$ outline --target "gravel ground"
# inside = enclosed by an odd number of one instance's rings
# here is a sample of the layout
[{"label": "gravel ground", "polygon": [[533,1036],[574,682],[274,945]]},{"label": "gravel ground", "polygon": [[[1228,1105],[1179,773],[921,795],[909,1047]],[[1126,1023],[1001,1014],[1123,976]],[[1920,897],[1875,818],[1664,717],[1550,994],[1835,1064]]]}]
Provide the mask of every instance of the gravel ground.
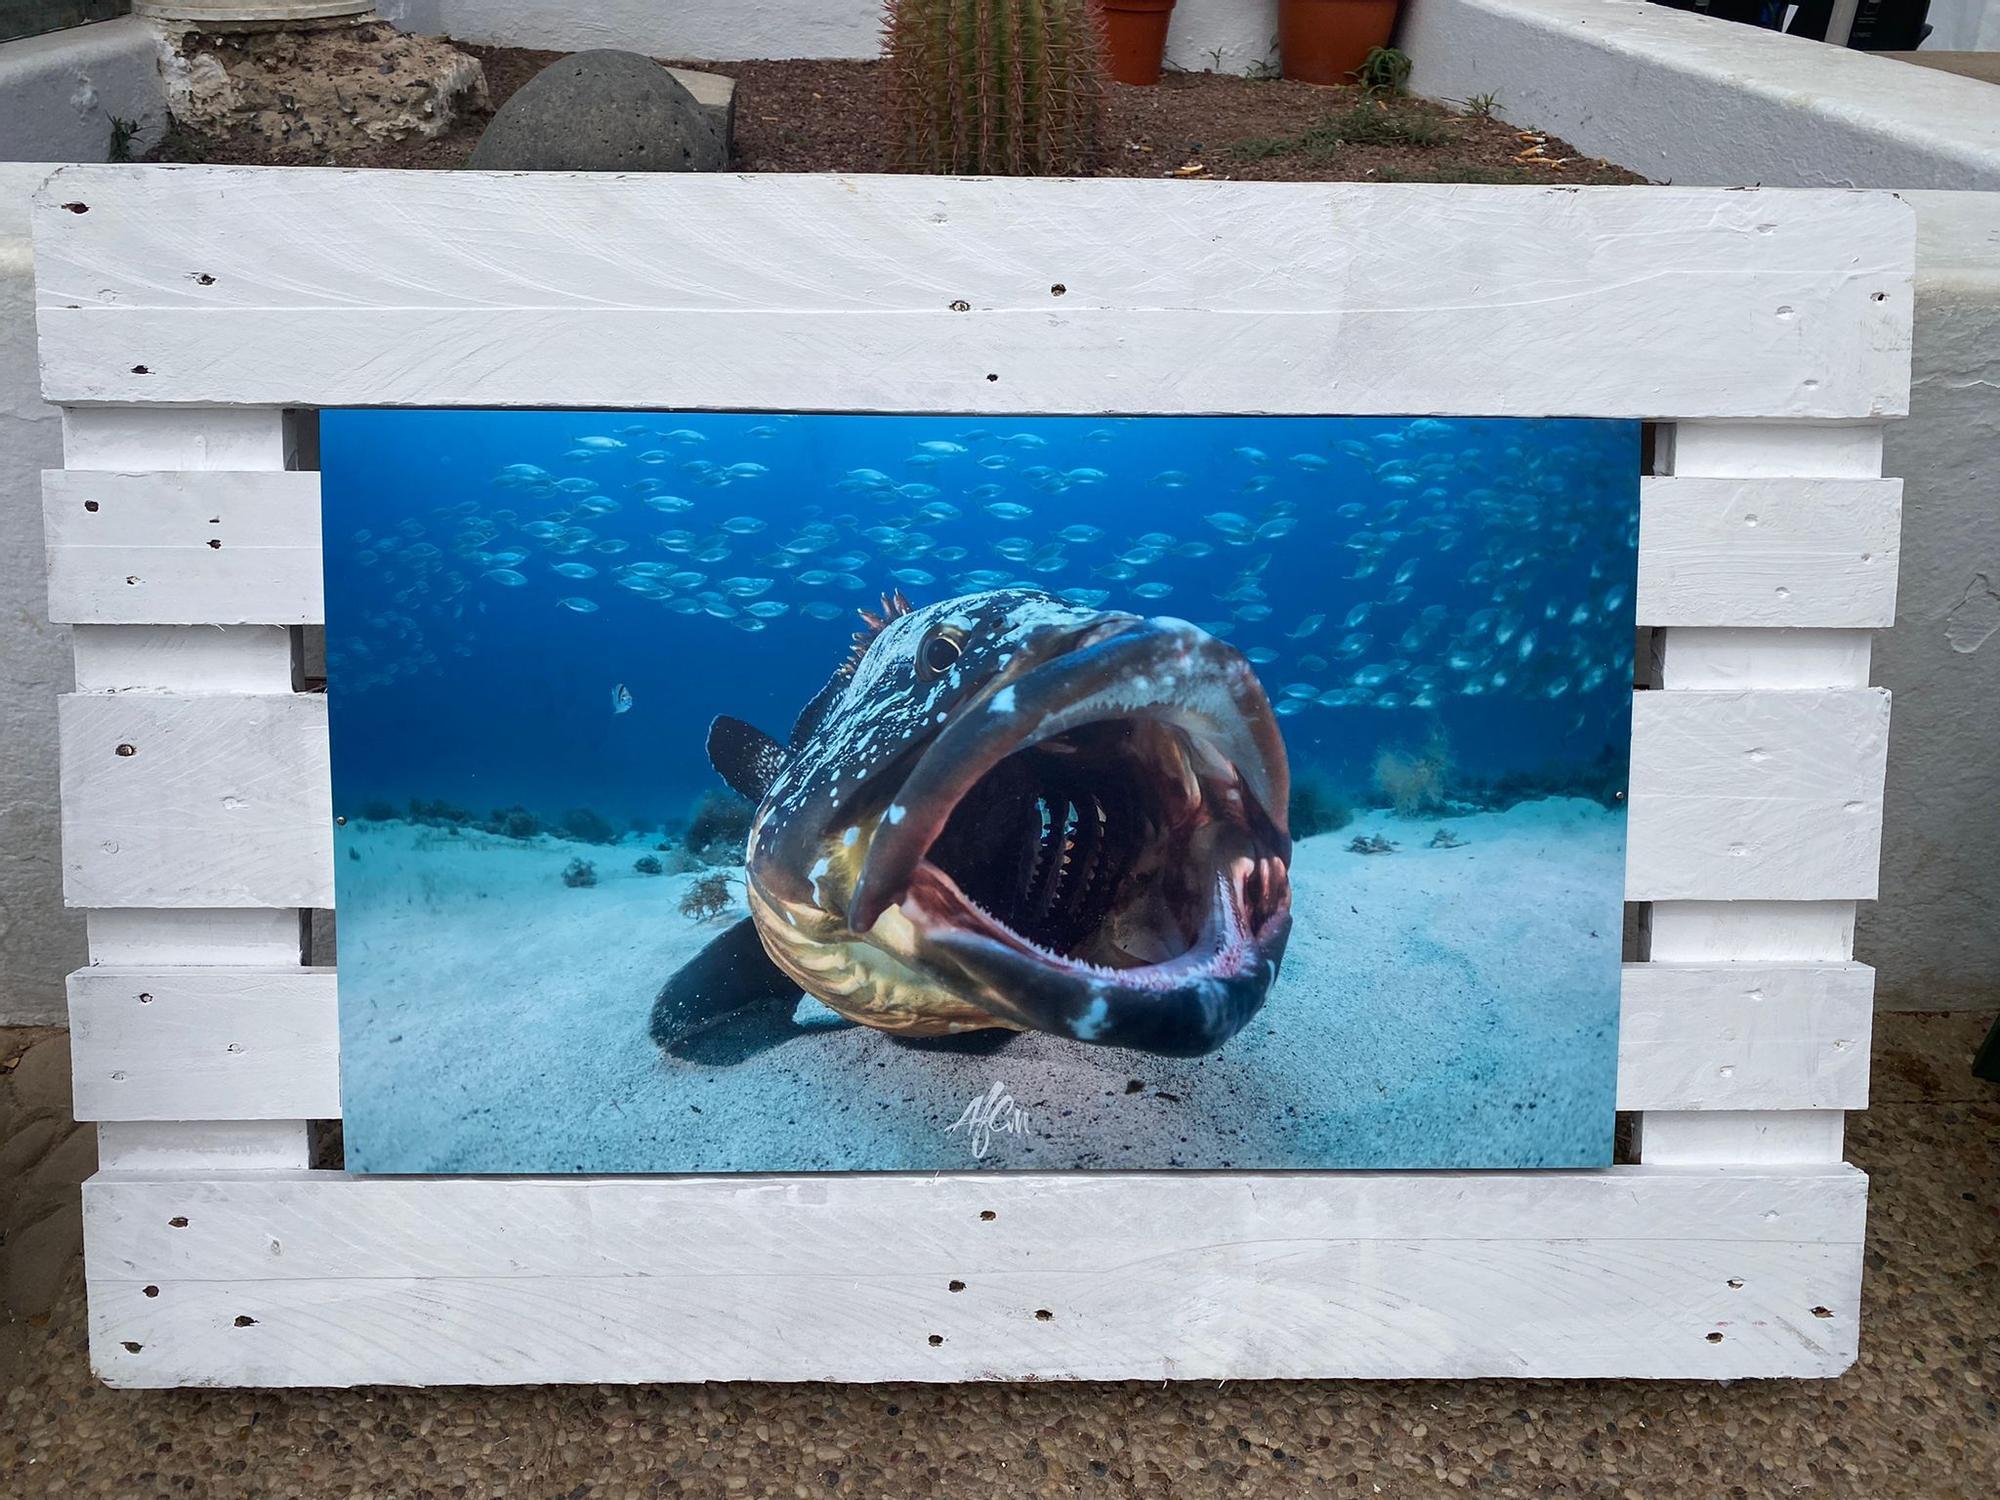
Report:
[{"label": "gravel ground", "polygon": [[[1372,104],[1358,90],[1209,74],[1168,74],[1156,88],[1110,85],[1101,176],[1158,177],[1199,165],[1198,177],[1232,179],[1628,183],[1645,180],[1631,172],[1582,157],[1554,137],[1530,139],[1503,121],[1458,114],[1422,99]],[[886,76],[878,63],[852,61],[792,60],[676,64],[722,72],[738,80],[735,169],[754,172],[881,172],[893,170],[884,120]],[[489,115],[469,118],[436,140],[383,143],[347,151],[273,153],[266,143],[248,138],[172,136],[155,159],[186,162],[307,164],[443,170],[463,166]],[[482,61],[494,109],[561,53],[459,45]],[[1396,137],[1362,146],[1320,128],[1338,116],[1352,122],[1358,105],[1369,134]],[[1542,158],[1566,161],[1561,169],[1520,164],[1515,159],[1538,143]]]},{"label": "gravel ground", "polygon": [[60,1116],[68,1050],[61,1032],[0,1032],[0,1275],[11,1322],[0,1330],[0,1497],[145,1500],[155,1497],[437,1500],[500,1496],[553,1500],[653,1500],[673,1496],[872,1497],[1481,1495],[1654,1500],[1680,1497],[1985,1500],[2000,1469],[2000,1090],[1969,1077],[1966,1063],[1990,1016],[1889,1016],[1877,1019],[1873,1107],[1849,1119],[1850,1158],[1873,1175],[1861,1362],[1838,1381],[1810,1383],[1437,1382],[896,1386],[756,1385],[255,1392],[114,1392],[96,1385],[85,1364],[85,1318],[68,1183],[89,1165]]}]

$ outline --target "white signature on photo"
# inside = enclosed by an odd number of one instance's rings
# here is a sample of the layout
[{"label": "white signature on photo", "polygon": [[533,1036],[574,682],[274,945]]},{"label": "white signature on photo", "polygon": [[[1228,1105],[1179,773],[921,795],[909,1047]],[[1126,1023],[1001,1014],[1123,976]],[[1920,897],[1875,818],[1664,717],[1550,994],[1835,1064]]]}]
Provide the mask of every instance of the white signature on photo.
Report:
[{"label": "white signature on photo", "polygon": [[1002,1081],[995,1081],[985,1093],[974,1098],[954,1124],[948,1127],[946,1134],[966,1130],[974,1159],[985,1157],[995,1134],[1027,1135],[1029,1130],[1027,1113],[1014,1099]]}]

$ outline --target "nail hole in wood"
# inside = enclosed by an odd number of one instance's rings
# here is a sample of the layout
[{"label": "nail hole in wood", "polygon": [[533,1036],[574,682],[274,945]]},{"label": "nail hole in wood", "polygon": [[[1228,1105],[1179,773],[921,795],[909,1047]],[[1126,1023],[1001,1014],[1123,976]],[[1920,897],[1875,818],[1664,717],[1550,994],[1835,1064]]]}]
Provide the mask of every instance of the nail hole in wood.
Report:
[{"label": "nail hole in wood", "polygon": [[222,545],[222,541],[218,538],[211,538],[207,544],[210,549],[220,549]]},{"label": "nail hole in wood", "polygon": [[147,375],[151,373],[148,367],[141,365],[136,365],[131,368],[131,373],[137,375]]},{"label": "nail hole in wood", "polygon": [[1706,1340],[1711,1343],[1719,1343],[1723,1341],[1724,1337],[1723,1333],[1719,1331],[1712,1331],[1706,1335]]},{"label": "nail hole in wood", "polygon": [[183,1216],[173,1216],[168,1222],[170,1227],[181,1228],[188,1227],[189,1221],[187,1217]]},{"label": "nail hole in wood", "polygon": [[100,507],[99,501],[91,500],[84,501],[84,509],[88,512],[95,513],[99,511]]},{"label": "nail hole in wood", "polygon": [[1062,283],[1055,283],[1050,287],[1051,295],[1058,297],[1065,295],[1067,290],[1066,285]]},{"label": "nail hole in wood", "polygon": [[1732,1289],[1741,1289],[1745,1283],[1741,1278],[1730,1278],[1725,1284]]},{"label": "nail hole in wood", "polygon": [[136,747],[129,743],[120,743],[115,749],[116,756],[128,758],[136,754]]},{"label": "nail hole in wood", "polygon": [[972,310],[969,301],[962,299],[956,299],[949,304],[951,311],[963,313]]},{"label": "nail hole in wood", "polygon": [[1052,1311],[1048,1309],[1037,1309],[1034,1314],[1035,1318],[1039,1321],[1050,1321],[1053,1317]]},{"label": "nail hole in wood", "polygon": [[137,997],[138,1001],[143,1004],[148,1004],[152,1002],[154,997],[150,992],[141,992]]},{"label": "nail hole in wood", "polygon": [[143,1295],[149,1298],[157,1298],[160,1290],[157,1285],[148,1285],[143,1288]]},{"label": "nail hole in wood", "polygon": [[967,1285],[963,1281],[954,1279],[948,1282],[948,1291],[955,1293],[963,1291]]},{"label": "nail hole in wood", "polygon": [[1824,1319],[1830,1319],[1833,1315],[1830,1309],[1823,1306],[1814,1306],[1811,1310],[1812,1315],[1817,1318]]},{"label": "nail hole in wood", "polygon": [[257,1320],[247,1315],[237,1315],[233,1321],[233,1326],[240,1328],[255,1326]]},{"label": "nail hole in wood", "polygon": [[996,1219],[997,1215],[995,1211],[989,1209],[981,1211],[979,1216],[982,1221],[992,1221]]},{"label": "nail hole in wood", "polygon": [[142,1351],[143,1345],[137,1342],[136,1341],[122,1341],[122,1347],[127,1353],[136,1354]]},{"label": "nail hole in wood", "polygon": [[996,373],[988,373],[985,378],[990,383],[994,383],[998,381],[999,377]]},{"label": "nail hole in wood", "polygon": [[89,212],[89,206],[81,202],[70,202],[61,205],[63,209],[74,214],[83,214]]},{"label": "nail hole in wood", "polygon": [[943,1335],[933,1333],[928,1336],[928,1343],[933,1347],[941,1346],[944,1341]]},{"label": "nail hole in wood", "polygon": [[191,277],[196,283],[202,286],[209,286],[215,284],[215,279],[210,273],[193,273]]},{"label": "nail hole in wood", "polygon": [[1871,294],[1871,300],[1878,303],[1882,302],[1887,300],[1888,293],[1879,291]]}]

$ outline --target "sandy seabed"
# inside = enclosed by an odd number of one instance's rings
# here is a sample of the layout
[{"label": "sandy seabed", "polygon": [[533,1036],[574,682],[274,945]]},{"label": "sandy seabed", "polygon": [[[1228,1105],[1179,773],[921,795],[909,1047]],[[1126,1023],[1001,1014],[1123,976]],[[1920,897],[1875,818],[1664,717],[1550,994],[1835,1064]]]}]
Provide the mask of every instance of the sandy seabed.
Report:
[{"label": "sandy seabed", "polygon": [[[590,846],[545,836],[527,841],[392,822],[341,828],[338,943],[347,1168],[367,1172],[677,1172],[899,1169],[1397,1168],[1591,1166],[1609,1162],[1613,1125],[1625,818],[1584,800],[1554,799],[1437,822],[1370,814],[1340,832],[1298,842],[1293,869],[1295,927],[1281,975],[1260,1015],[1217,1054],[1167,1059],[1039,1034],[982,1034],[963,1052],[897,1042],[802,999],[798,1019],[821,1022],[735,1065],[721,1066],[668,1058],[647,1034],[652,1002],[666,978],[745,911],[695,923],[677,909],[692,875],[647,876],[632,869],[649,845]],[[1021,1130],[994,1132],[979,1159],[959,1118],[997,1083],[1021,1108]],[[560,872],[576,856],[595,863],[599,884],[569,889]],[[1389,855],[1348,853],[1351,839],[1380,833],[1400,845]],[[1427,847],[1439,825],[1465,843],[1451,850]]]}]

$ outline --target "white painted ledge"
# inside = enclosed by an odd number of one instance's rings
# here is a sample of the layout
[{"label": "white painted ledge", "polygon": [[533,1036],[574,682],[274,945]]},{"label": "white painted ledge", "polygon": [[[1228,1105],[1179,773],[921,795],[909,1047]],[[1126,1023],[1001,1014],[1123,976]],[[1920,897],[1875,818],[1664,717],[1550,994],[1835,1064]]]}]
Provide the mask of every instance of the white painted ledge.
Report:
[{"label": "white painted ledge", "polygon": [[1993,85],[1634,0],[1409,0],[1398,39],[1413,59],[1412,90],[1432,98],[1459,99],[1491,93],[1504,119],[1552,132],[1581,149],[1657,179],[1683,185],[2000,189],[2000,110]]},{"label": "white painted ledge", "polygon": [[146,22],[128,17],[0,43],[0,161],[105,161],[115,118],[132,121],[139,127],[133,151],[145,150],[157,141],[166,123],[164,98],[158,75],[154,34]]}]

